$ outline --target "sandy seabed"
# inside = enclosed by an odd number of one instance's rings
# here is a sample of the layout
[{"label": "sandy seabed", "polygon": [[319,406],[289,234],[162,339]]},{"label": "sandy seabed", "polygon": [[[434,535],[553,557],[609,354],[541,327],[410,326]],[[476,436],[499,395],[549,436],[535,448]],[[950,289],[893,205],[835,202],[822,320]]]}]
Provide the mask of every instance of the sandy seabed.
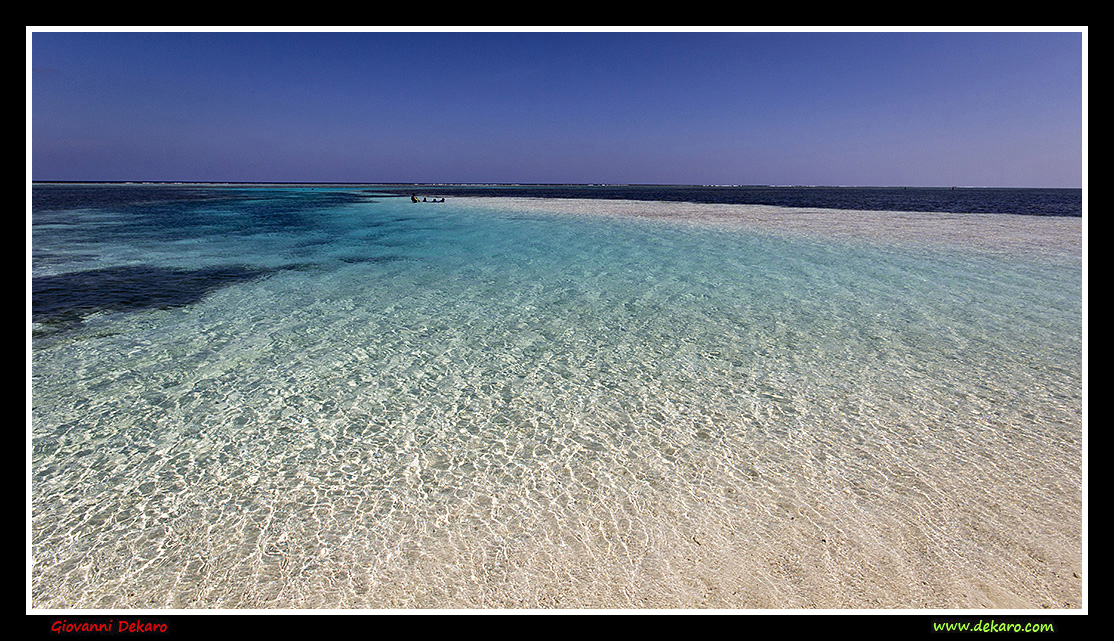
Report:
[{"label": "sandy seabed", "polygon": [[[56,506],[57,524],[40,535],[31,601],[36,608],[369,608],[1076,609],[1085,606],[1082,391],[1048,365],[998,371],[982,390],[941,362],[892,364],[879,352],[844,364],[821,359],[826,350],[809,347],[807,363],[775,331],[747,347],[769,357],[749,360],[634,339],[588,333],[589,350],[561,352],[562,341],[585,342],[562,325],[546,336],[545,317],[497,318],[418,297],[365,319],[351,300],[322,301],[301,308],[276,283],[274,291],[237,301],[235,291],[213,297],[224,309],[208,324],[200,313],[180,315],[182,336],[161,354],[99,346],[111,376],[95,382],[95,402],[72,393],[73,406],[42,408],[43,424],[121,423],[133,431],[160,421],[172,428],[141,452],[131,443],[114,451],[117,436],[98,441],[72,429],[56,449],[37,453],[38,468],[54,472],[77,452],[92,460],[87,470],[45,477],[36,498]],[[464,203],[519,212],[643,217],[673,223],[906,244],[934,245],[1079,260],[1082,220],[1011,216],[861,212],[620,201],[475,198]],[[253,315],[272,324],[285,343],[243,333]],[[422,312],[445,313],[442,333],[417,337]],[[111,484],[114,494],[73,493],[84,482]],[[514,345],[483,342],[515,322]],[[334,351],[337,335],[360,347]],[[399,327],[393,337],[367,328]]]},{"label": "sandy seabed", "polygon": [[1023,252],[1081,257],[1084,246],[1085,222],[1083,217],[1049,217],[1002,214],[914,212],[799,208],[759,205],[731,205],[696,203],[619,200],[518,198],[503,197],[471,197],[460,200],[489,208],[566,214],[634,217],[674,223],[814,236],[820,238],[852,238],[926,245],[967,247],[1002,253]]},{"label": "sandy seabed", "polygon": [[[752,449],[754,465],[721,461],[720,480],[735,477],[749,498],[697,486],[676,490],[676,501],[636,527],[607,510],[607,505],[639,505],[631,496],[597,497],[596,509],[606,512],[597,522],[606,526],[574,538],[591,559],[625,558],[629,565],[603,563],[617,574],[611,592],[599,588],[575,595],[572,584],[599,585],[601,567],[570,559],[555,566],[585,569],[579,578],[566,577],[568,604],[578,607],[1005,609],[1080,608],[1083,602],[1082,440],[1080,431],[1049,448],[1046,434],[1024,444],[1039,428],[991,435],[957,424],[945,440],[929,445],[926,434],[903,436],[913,449],[891,448],[894,460],[877,459],[864,448],[832,452],[833,442],[815,443],[817,454],[794,461],[794,444],[786,444],[781,456],[768,457]],[[984,214],[803,209],[770,206],[499,197],[466,199],[487,208],[571,215],[634,217],[666,223],[924,247],[972,249],[992,254],[1073,262],[1084,257],[1085,220],[1077,218]],[[562,604],[559,580],[542,589],[546,605]],[[1063,404],[1064,418],[1081,430],[1081,412]],[[986,468],[1001,472],[1008,485],[987,485]],[[572,551],[547,545],[539,558]],[[945,408],[936,408],[938,425],[952,421]],[[847,466],[836,475],[817,461]],[[876,428],[894,433],[878,413]],[[772,484],[757,483],[765,473]]]}]

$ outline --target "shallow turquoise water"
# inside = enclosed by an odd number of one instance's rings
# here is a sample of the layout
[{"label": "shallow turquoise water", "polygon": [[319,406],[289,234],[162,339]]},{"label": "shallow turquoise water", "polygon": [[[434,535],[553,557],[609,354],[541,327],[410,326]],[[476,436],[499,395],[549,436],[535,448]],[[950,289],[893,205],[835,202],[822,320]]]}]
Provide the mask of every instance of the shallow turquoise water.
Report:
[{"label": "shallow turquoise water", "polygon": [[184,292],[175,304],[118,303],[100,279],[67,315],[36,319],[31,357],[32,604],[48,608],[647,607],[1080,607],[1082,570],[1083,290],[1081,257],[1012,255],[959,247],[837,239],[616,216],[568,216],[536,208],[487,207],[482,200],[416,205],[395,197],[297,205],[307,191],[260,191],[261,199],[43,213],[35,219],[33,273],[41,279],[122,265],[132,288],[157,287],[168,275],[236,264],[251,275]]}]

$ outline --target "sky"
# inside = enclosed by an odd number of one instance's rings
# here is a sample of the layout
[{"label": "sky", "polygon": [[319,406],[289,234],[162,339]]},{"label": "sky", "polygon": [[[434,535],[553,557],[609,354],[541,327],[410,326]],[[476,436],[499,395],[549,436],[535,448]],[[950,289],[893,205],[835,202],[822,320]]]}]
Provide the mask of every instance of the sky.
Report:
[{"label": "sky", "polygon": [[549,183],[1081,187],[1085,178],[1086,29],[1022,32],[666,31],[456,32],[218,31],[78,32],[28,27],[28,164],[31,181],[109,181]]}]

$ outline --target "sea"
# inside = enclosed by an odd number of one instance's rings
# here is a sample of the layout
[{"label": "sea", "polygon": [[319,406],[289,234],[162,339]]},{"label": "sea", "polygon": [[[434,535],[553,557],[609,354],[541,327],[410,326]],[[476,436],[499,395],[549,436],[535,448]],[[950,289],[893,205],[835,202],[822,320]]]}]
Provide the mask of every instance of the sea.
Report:
[{"label": "sea", "polygon": [[676,610],[798,610],[1079,609],[1084,607],[1084,506],[1086,231],[1081,189],[774,187],[615,185],[203,184],[33,183],[29,193],[27,276],[29,607],[35,610]]}]

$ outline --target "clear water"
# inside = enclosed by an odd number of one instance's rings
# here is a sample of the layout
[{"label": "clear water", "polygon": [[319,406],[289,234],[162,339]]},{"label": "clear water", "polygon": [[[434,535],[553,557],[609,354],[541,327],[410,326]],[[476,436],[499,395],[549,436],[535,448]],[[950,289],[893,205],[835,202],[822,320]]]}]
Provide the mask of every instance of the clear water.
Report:
[{"label": "clear water", "polygon": [[878,233],[900,217],[865,218],[849,235],[837,212],[708,205],[726,217],[742,213],[773,224],[739,225],[674,211],[662,203],[596,203],[454,198],[432,205],[352,189],[262,188],[191,192],[103,186],[65,193],[38,186],[32,223],[31,602],[35,608],[877,608],[1082,607],[1083,277],[1079,218],[925,216],[908,234]]}]

